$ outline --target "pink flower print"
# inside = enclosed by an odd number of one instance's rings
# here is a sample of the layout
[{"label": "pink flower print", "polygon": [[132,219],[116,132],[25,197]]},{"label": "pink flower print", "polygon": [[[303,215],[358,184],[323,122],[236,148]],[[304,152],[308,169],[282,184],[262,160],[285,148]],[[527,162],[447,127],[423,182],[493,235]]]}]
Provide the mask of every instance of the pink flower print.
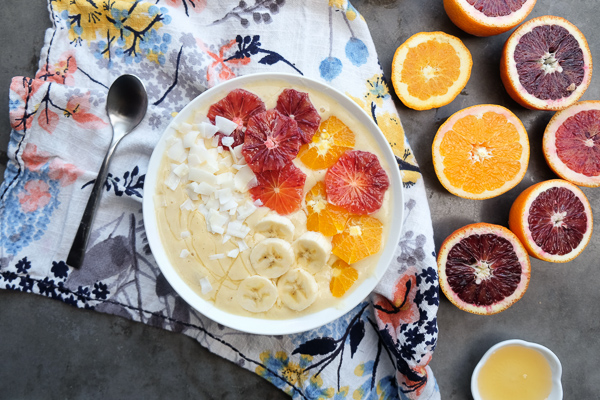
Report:
[{"label": "pink flower print", "polygon": [[201,13],[205,9],[206,5],[206,0],[167,0],[168,4],[174,7],[179,7],[183,5],[187,15],[189,10],[193,10],[197,13]]},{"label": "pink flower print", "polygon": [[19,201],[24,212],[33,212],[47,205],[51,199],[51,195],[49,192],[49,185],[45,182],[41,180],[33,180],[26,183],[24,187],[24,191],[18,194]]},{"label": "pink flower print", "polygon": [[31,104],[28,104],[28,100],[34,95],[45,82],[40,80],[21,77],[16,77],[11,80],[9,99],[10,97],[10,108],[9,115],[11,126],[14,130],[21,131],[31,128],[32,123],[35,112],[30,112],[27,110],[33,108]]},{"label": "pink flower print", "polygon": [[65,163],[60,160],[56,158],[50,163],[48,176],[54,180],[59,180],[62,187],[68,186],[74,183],[77,179],[82,173],[82,171],[74,165],[72,164]]},{"label": "pink flower print", "polygon": [[415,302],[415,298],[417,290],[416,275],[416,268],[410,268],[398,281],[395,286],[393,297],[391,301],[383,296],[377,295],[375,301],[375,310],[378,320],[378,324],[381,329],[388,328],[392,337],[396,337],[397,333],[402,325],[413,323],[419,320],[419,309]]},{"label": "pink flower print", "polygon": [[84,95],[71,97],[67,103],[65,114],[68,117],[72,117],[76,123],[86,129],[99,129],[107,125],[102,119],[90,112],[91,107],[89,100],[89,92]]},{"label": "pink flower print", "polygon": [[67,85],[74,85],[75,81],[73,76],[77,69],[77,62],[72,52],[69,51],[62,54],[58,62],[53,65],[45,65],[37,72],[36,78]]},{"label": "pink flower print", "polygon": [[42,166],[48,162],[50,158],[50,154],[46,152],[42,151],[37,152],[37,146],[31,143],[27,143],[23,152],[22,157],[25,167],[31,171],[38,171]]}]

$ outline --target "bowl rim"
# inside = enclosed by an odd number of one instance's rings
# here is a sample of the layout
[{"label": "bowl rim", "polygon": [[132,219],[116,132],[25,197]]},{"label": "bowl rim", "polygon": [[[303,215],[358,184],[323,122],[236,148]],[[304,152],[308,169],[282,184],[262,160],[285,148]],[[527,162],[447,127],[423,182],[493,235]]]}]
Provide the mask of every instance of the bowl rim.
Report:
[{"label": "bowl rim", "polygon": [[560,361],[556,354],[546,347],[537,343],[525,341],[520,339],[510,339],[499,342],[486,351],[478,363],[473,371],[471,379],[471,392],[474,400],[485,400],[480,395],[477,382],[480,371],[491,355],[497,350],[503,347],[514,345],[535,349],[545,357],[550,366],[552,374],[552,390],[550,396],[554,393],[555,397],[547,397],[551,400],[563,399],[563,392],[561,380],[562,372],[562,366]]},{"label": "bowl rim", "polygon": [[[343,316],[363,301],[373,290],[385,273],[392,262],[400,237],[404,216],[404,198],[402,180],[394,154],[384,135],[369,115],[352,100],[340,91],[313,79],[286,73],[259,73],[246,75],[226,81],[207,90],[192,100],[175,116],[164,130],[153,151],[147,168],[142,206],[145,228],[150,248],[159,268],[171,286],[191,307],[210,319],[227,327],[252,334],[279,335],[303,332],[322,326]],[[215,307],[213,303],[202,298],[185,283],[171,264],[163,247],[158,230],[154,199],[158,169],[166,148],[166,139],[180,122],[188,119],[195,109],[206,103],[218,100],[217,96],[239,87],[252,83],[263,81],[281,81],[291,86],[301,86],[318,91],[332,98],[353,115],[372,135],[389,167],[392,202],[389,221],[390,227],[387,239],[383,245],[374,274],[368,277],[344,299],[336,305],[307,315],[288,319],[264,319],[233,314]]]}]

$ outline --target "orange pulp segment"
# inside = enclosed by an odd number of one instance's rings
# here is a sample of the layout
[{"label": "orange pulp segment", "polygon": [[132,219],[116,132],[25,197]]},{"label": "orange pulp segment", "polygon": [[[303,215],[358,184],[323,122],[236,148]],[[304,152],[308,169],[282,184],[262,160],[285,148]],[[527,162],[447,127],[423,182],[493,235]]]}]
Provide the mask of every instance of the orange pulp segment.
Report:
[{"label": "orange pulp segment", "polygon": [[472,58],[470,52],[458,38],[442,32],[421,32],[412,36],[397,49],[392,64],[392,83],[399,98],[407,107],[419,110],[426,110],[443,106],[450,103],[462,90],[466,85],[470,76],[472,64]]},{"label": "orange pulp segment", "polygon": [[315,170],[325,169],[331,167],[344,152],[353,148],[355,143],[355,137],[353,132],[340,120],[336,116],[332,116],[320,124],[319,128],[313,137],[310,143],[301,146],[298,157],[308,168]]},{"label": "orange pulp segment", "polygon": [[378,253],[381,247],[383,224],[376,218],[366,215],[353,215],[347,221],[343,232],[333,236],[332,243],[332,253],[340,258],[349,264],[352,264],[366,257]]},{"label": "orange pulp segment", "polygon": [[526,173],[529,157],[529,143],[527,133],[521,121],[511,112],[503,107],[495,105],[480,105],[467,108],[452,115],[439,129],[434,140],[432,148],[435,172],[443,186],[452,193],[463,198],[476,199],[484,199],[497,196],[509,190],[518,184]]},{"label": "orange pulp segment", "polygon": [[332,266],[332,277],[330,283],[330,290],[333,296],[338,298],[343,296],[352,286],[358,278],[358,271],[354,268],[350,266],[344,261],[340,259],[335,261],[335,262]]},{"label": "orange pulp segment", "polygon": [[307,229],[311,231],[316,231],[321,233],[326,236],[332,236],[342,232],[344,228],[349,215],[347,211],[341,207],[333,205],[327,201],[326,189],[324,181],[318,181],[308,192],[305,198],[308,213],[307,222]]}]

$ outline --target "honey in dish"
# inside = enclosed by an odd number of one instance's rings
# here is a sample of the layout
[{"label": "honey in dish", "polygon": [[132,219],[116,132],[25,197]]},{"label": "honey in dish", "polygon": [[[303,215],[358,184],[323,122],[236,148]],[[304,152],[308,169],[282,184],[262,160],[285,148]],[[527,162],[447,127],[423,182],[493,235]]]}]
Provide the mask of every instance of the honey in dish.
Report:
[{"label": "honey in dish", "polygon": [[552,390],[552,375],[549,363],[541,353],[533,349],[517,345],[512,345],[501,348],[492,353],[479,372],[478,381],[478,387],[482,399],[487,400],[545,400]]}]

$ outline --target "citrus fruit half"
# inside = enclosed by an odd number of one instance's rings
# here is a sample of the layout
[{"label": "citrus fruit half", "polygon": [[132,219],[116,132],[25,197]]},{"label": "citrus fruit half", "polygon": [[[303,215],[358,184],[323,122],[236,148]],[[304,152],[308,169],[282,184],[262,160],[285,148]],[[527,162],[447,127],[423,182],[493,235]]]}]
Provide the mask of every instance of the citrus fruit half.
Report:
[{"label": "citrus fruit half", "polygon": [[530,278],[531,267],[527,252],[515,234],[502,226],[484,223],[476,223],[458,229],[445,239],[438,254],[438,267],[440,287],[445,295],[451,302],[462,310],[476,314],[489,315],[503,311],[519,300],[527,289]]},{"label": "citrus fruit half", "polygon": [[524,176],[527,169],[529,157],[529,142],[527,133],[521,121],[509,109],[496,105],[478,105],[461,110],[454,114],[441,126],[436,134],[432,147],[434,169],[442,185],[453,194],[467,199],[485,199],[494,197],[506,192],[518,184]]},{"label": "citrus fruit half", "polygon": [[537,0],[444,0],[444,7],[447,14],[454,24],[466,32],[474,35],[483,37],[495,35],[505,32],[513,28],[519,24],[527,17],[534,7]]},{"label": "citrus fruit half", "polygon": [[543,152],[548,164],[554,172],[562,178],[580,186],[595,187],[600,187],[600,101],[584,101],[575,104],[566,109],[555,114],[546,128],[543,139]]},{"label": "citrus fruit half", "polygon": [[470,52],[459,39],[443,32],[421,32],[412,36],[407,40],[396,50],[392,64],[392,82],[396,93],[400,99],[407,107],[417,110],[426,110],[443,106],[453,101],[467,84],[471,73],[472,59]]},{"label": "citrus fruit half", "polygon": [[538,183],[530,187],[521,193],[514,202],[509,213],[509,227],[520,239],[531,256],[543,260],[553,262],[567,262],[575,258],[582,252],[589,242],[592,234],[593,220],[591,207],[584,193],[575,185],[567,181],[557,179]]},{"label": "citrus fruit half", "polygon": [[500,68],[502,81],[508,93],[517,102],[528,109],[549,110],[561,110],[575,103],[583,94],[589,85],[592,74],[592,58],[586,39],[577,27],[565,19],[557,16],[542,16],[530,20],[518,27],[504,44]]}]

